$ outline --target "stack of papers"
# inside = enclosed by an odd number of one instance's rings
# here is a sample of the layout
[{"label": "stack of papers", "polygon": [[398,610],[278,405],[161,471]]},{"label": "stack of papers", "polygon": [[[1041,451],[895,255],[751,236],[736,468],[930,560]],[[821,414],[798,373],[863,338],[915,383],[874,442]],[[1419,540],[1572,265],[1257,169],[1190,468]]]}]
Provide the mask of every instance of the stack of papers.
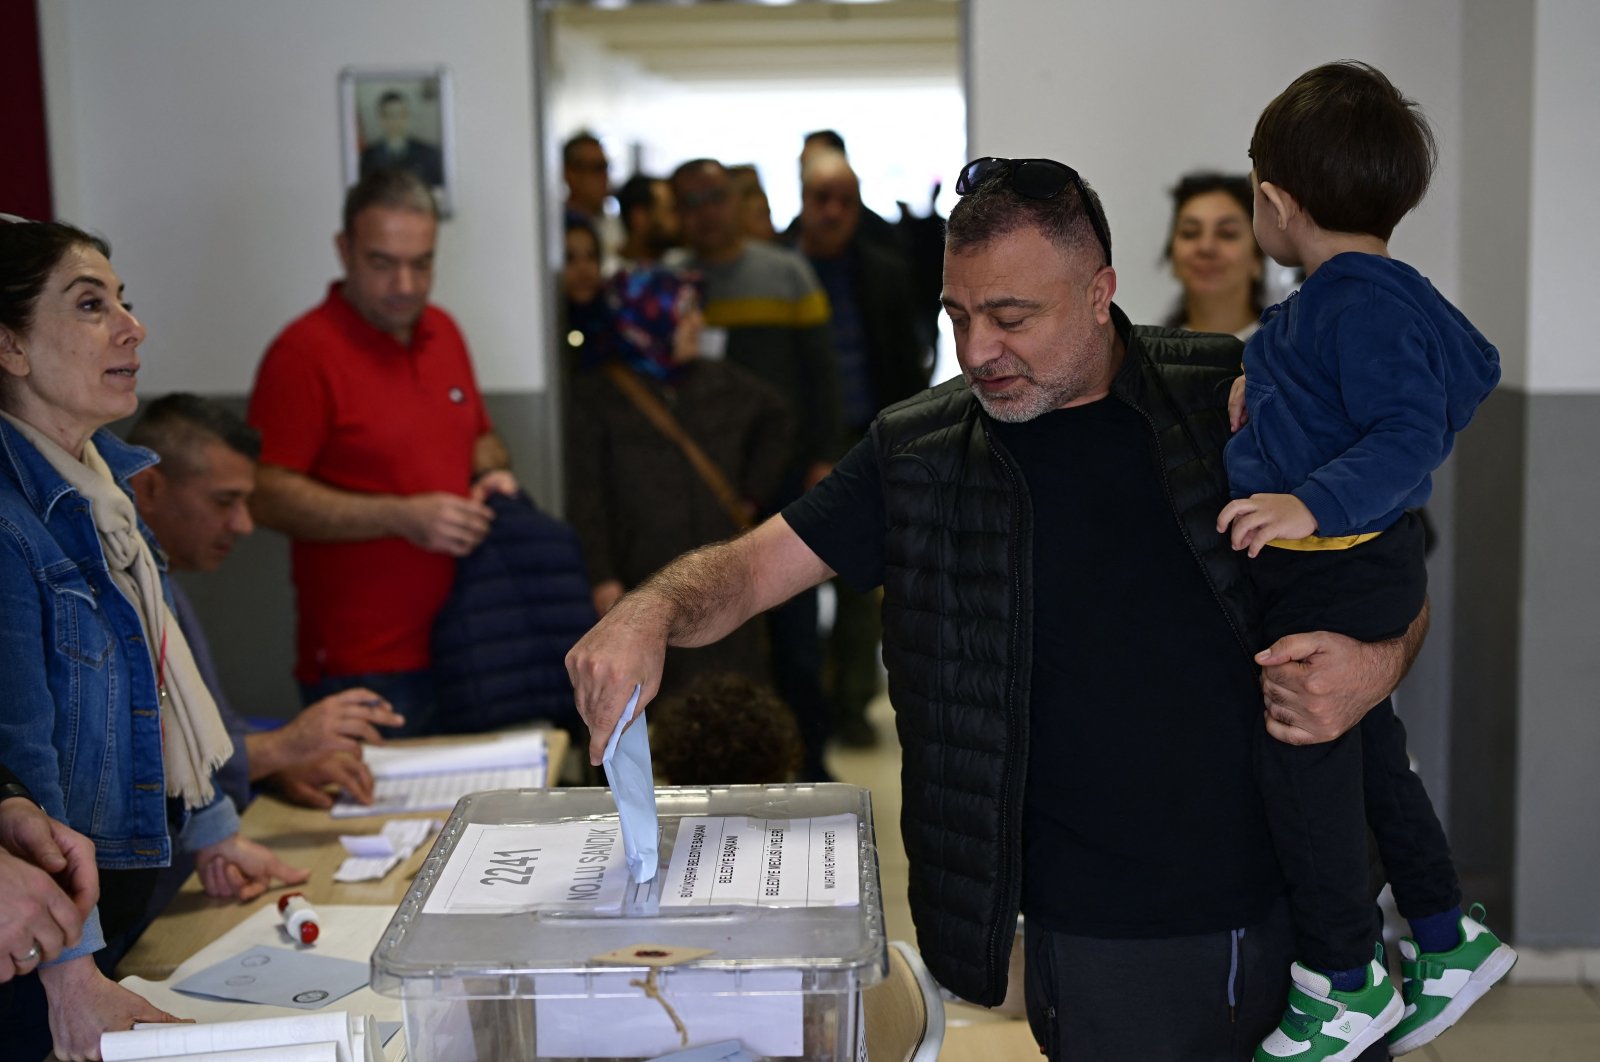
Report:
[{"label": "stack of papers", "polygon": [[364,806],[344,796],[331,809],[335,818],[451,809],[460,798],[471,793],[492,789],[544,787],[547,779],[547,750],[542,732],[528,731],[476,741],[401,748],[370,746],[364,750],[364,759],[375,779],[373,804]]},{"label": "stack of papers", "polygon": [[408,857],[441,825],[438,819],[396,819],[385,823],[378,834],[343,835],[339,838],[348,855],[334,874],[334,881],[353,882],[381,879]]},{"label": "stack of papers", "polygon": [[140,1024],[131,1031],[103,1033],[100,1048],[105,1062],[136,1062],[147,1059],[182,1059],[195,1062],[374,1062],[382,1057],[373,1017],[337,1012],[315,1016],[275,1018],[208,1024]]}]

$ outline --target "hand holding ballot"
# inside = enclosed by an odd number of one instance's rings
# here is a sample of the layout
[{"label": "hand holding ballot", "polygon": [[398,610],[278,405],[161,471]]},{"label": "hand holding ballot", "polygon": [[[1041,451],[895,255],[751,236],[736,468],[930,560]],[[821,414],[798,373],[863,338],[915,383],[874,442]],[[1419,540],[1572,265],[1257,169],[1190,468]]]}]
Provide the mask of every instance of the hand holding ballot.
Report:
[{"label": "hand holding ballot", "polygon": [[590,730],[590,765],[601,766],[609,741],[637,689],[637,706],[633,719],[637,723],[660,688],[669,628],[661,620],[662,610],[653,607],[649,584],[624,597],[567,653],[566,666],[574,688],[577,709]]},{"label": "hand holding ballot", "polygon": [[579,711],[590,731],[590,763],[597,766],[636,684],[642,689],[634,724],[659,691],[667,646],[696,647],[717,642],[752,617],[835,575],[801,540],[779,515],[734,539],[683,554],[622,598],[568,653],[565,661]]}]

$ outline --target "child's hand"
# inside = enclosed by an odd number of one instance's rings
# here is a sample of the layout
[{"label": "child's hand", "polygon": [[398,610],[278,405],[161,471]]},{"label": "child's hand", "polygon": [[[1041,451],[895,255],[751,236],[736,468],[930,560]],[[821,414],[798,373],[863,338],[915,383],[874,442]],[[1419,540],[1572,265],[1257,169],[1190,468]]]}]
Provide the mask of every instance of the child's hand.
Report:
[{"label": "child's hand", "polygon": [[1231,531],[1231,543],[1235,551],[1248,548],[1250,557],[1254,559],[1268,542],[1278,539],[1299,539],[1315,534],[1317,527],[1316,520],[1305,505],[1293,495],[1260,493],[1232,501],[1218,515],[1217,530],[1221,532]]},{"label": "child's hand", "polygon": [[1231,431],[1236,432],[1250,419],[1245,399],[1245,378],[1242,374],[1234,380],[1231,386],[1227,404]]}]

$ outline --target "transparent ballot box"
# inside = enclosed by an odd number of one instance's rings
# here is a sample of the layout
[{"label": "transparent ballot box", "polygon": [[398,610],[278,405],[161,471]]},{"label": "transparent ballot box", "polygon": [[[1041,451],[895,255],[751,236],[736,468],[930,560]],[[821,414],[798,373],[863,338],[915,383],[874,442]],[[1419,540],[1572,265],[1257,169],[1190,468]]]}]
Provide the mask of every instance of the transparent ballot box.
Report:
[{"label": "transparent ballot box", "polygon": [[862,1046],[861,990],[885,977],[887,954],[869,791],[842,784],[657,789],[659,867],[652,881],[641,884],[629,874],[615,801],[608,789],[500,790],[461,799],[371,958],[371,985],[379,993],[401,999],[411,1062],[514,1060],[655,1059],[684,1049],[735,1041],[749,1059],[851,1060]]}]

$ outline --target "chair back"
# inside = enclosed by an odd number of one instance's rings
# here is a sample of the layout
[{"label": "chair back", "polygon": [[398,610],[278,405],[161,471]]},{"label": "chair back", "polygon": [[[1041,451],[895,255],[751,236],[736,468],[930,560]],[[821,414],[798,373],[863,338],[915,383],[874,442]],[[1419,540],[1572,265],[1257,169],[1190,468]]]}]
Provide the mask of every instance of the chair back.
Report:
[{"label": "chair back", "polygon": [[943,1001],[938,988],[914,947],[905,941],[891,941],[888,948],[889,970],[886,979],[862,992],[868,1062],[936,1062],[943,1043],[945,1021]]}]

